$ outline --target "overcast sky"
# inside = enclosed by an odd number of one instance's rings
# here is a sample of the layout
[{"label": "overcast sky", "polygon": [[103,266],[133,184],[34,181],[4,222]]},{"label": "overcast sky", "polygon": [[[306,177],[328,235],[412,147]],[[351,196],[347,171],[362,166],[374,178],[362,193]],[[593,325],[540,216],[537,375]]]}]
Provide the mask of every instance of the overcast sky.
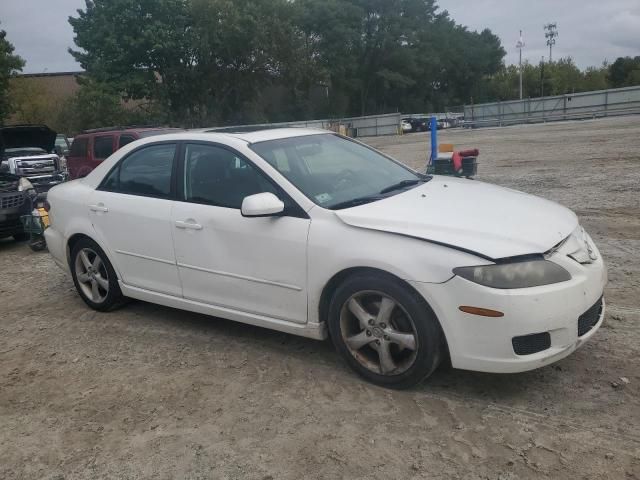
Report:
[{"label": "overcast sky", "polygon": [[[456,22],[466,25],[473,30],[481,30],[488,27],[500,37],[507,52],[506,63],[517,63],[517,51],[514,46],[518,38],[518,31],[522,29],[526,46],[522,57],[536,64],[543,54],[548,58],[548,50],[545,44],[543,25],[550,22],[557,22],[559,35],[553,55],[557,58],[570,55],[581,68],[593,65],[600,65],[604,59],[612,61],[619,56],[640,56],[640,0],[439,0],[440,7],[447,9]],[[72,71],[80,69],[66,50],[73,45],[73,32],[67,21],[68,17],[84,6],[84,0],[0,0],[0,28],[6,30],[8,39],[13,43],[17,52],[27,61],[24,73]]]}]

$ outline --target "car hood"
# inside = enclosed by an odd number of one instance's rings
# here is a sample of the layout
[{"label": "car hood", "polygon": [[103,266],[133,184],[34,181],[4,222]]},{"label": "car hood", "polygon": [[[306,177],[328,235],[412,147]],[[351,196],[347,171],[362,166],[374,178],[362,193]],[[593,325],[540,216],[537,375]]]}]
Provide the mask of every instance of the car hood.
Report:
[{"label": "car hood", "polygon": [[57,133],[44,125],[19,125],[0,128],[0,155],[5,149],[14,148],[37,147],[42,149],[50,153],[54,148]]},{"label": "car hood", "polygon": [[544,253],[568,237],[578,224],[578,219],[572,211],[556,203],[534,196],[506,188],[473,180],[434,176],[430,181],[405,192],[378,201],[355,207],[334,211],[338,218],[348,225],[410,236],[466,250],[487,258],[494,259],[530,254]]}]

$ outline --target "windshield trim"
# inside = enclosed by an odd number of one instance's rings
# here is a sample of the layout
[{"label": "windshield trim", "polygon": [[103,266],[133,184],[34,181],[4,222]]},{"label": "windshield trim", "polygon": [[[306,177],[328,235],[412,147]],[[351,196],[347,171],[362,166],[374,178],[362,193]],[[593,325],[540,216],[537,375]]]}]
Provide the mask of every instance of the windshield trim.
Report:
[{"label": "windshield trim", "polygon": [[350,137],[339,134],[335,132],[328,131],[325,133],[315,133],[290,137],[284,137],[257,141],[247,144],[248,148],[271,168],[286,180],[288,183],[316,206],[329,211],[341,210],[345,208],[350,208],[352,207],[335,208],[330,205],[322,205],[298,187],[267,160],[254,150],[253,146],[280,140],[287,140],[291,138],[302,138],[318,136],[334,136],[349,141],[365,148],[383,157],[415,175],[418,182],[414,185],[387,193],[383,195],[377,194],[371,196],[380,196],[368,203],[373,203],[396,195],[407,191],[420,185],[425,182],[431,180],[432,176],[423,174],[414,170],[390,156],[364,143]]}]

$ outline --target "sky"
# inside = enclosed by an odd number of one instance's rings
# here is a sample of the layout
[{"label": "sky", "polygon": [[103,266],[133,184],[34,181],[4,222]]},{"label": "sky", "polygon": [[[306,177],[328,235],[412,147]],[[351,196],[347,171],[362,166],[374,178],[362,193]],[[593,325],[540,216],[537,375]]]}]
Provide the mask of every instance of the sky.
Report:
[{"label": "sky", "polygon": [[[489,28],[500,37],[507,54],[505,58],[506,64],[518,62],[518,52],[515,46],[521,28],[524,39],[523,59],[537,64],[543,55],[547,58],[549,53],[545,43],[543,25],[552,22],[557,23],[559,33],[553,53],[554,58],[571,56],[580,68],[600,65],[604,59],[612,61],[621,56],[640,56],[640,0],[438,0],[440,7],[447,10],[457,23],[465,25],[471,30]],[[84,0],[0,0],[0,29],[7,30],[7,38],[16,46],[16,52],[26,60],[25,73],[75,71],[81,69],[66,50],[73,45],[73,32],[67,20],[70,15],[75,15],[77,8],[84,8]]]}]

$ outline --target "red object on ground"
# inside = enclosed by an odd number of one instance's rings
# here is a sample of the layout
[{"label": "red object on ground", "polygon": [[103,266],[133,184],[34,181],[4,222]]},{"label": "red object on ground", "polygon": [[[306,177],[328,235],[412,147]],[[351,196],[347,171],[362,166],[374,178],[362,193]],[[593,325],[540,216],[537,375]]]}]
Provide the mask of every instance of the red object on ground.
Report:
[{"label": "red object on ground", "polygon": [[458,152],[461,158],[469,157],[475,157],[479,156],[479,151],[476,147],[476,149],[473,149],[461,151]]},{"label": "red object on ground", "polygon": [[455,151],[454,150],[452,157],[453,170],[456,174],[457,173],[462,170],[462,159],[461,152]]}]

